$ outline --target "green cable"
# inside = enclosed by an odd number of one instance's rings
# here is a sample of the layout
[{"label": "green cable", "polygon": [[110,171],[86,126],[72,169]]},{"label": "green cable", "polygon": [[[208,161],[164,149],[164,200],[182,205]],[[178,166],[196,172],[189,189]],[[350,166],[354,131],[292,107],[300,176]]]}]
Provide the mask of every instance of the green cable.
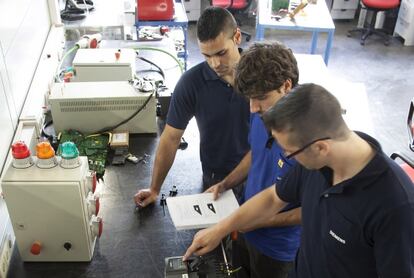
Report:
[{"label": "green cable", "polygon": [[[181,63],[174,55],[167,51],[159,48],[151,47],[135,47],[134,50],[149,50],[162,52],[168,55],[172,58],[174,59],[174,60],[178,65],[182,74],[184,71],[183,65]],[[61,67],[63,63],[67,56],[76,50],[79,49],[79,45],[77,44],[74,46],[65,53],[61,60],[61,62],[58,68],[58,69],[57,77],[59,81],[59,75]]]},{"label": "green cable", "polygon": [[159,48],[151,47],[135,47],[134,50],[149,50],[162,52],[168,55],[172,58],[174,59],[174,60],[178,65],[182,74],[184,71],[183,65],[181,63],[174,55],[167,51]]},{"label": "green cable", "polygon": [[59,76],[60,74],[60,70],[63,64],[63,63],[67,56],[76,50],[79,49],[79,45],[77,44],[74,46],[66,52],[62,58],[60,63],[58,67],[58,69],[57,76],[56,76],[58,80],[60,80]]},{"label": "green cable", "polygon": [[[79,45],[77,44],[74,46],[66,52],[62,58],[60,66],[64,63],[63,62],[69,54],[70,54],[74,51],[78,49],[79,49]],[[60,67],[59,68],[60,70]]]}]

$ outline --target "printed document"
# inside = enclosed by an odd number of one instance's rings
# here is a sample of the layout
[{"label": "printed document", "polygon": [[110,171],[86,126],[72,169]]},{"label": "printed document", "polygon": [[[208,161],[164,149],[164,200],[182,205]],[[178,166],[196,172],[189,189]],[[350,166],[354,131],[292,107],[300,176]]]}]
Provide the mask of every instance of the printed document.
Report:
[{"label": "printed document", "polygon": [[217,200],[213,202],[213,193],[206,193],[167,198],[167,206],[173,222],[177,230],[196,229],[205,228],[215,224],[228,216],[239,207],[238,203],[232,190],[227,190],[221,194]]}]

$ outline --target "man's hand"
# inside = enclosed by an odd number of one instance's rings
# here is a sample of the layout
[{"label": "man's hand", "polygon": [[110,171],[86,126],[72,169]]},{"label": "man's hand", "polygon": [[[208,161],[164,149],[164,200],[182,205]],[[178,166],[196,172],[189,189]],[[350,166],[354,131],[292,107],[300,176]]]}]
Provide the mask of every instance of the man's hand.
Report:
[{"label": "man's hand", "polygon": [[205,191],[205,193],[213,193],[213,199],[216,200],[217,200],[220,194],[226,190],[226,188],[224,184],[224,181],[222,181],[212,186]]},{"label": "man's hand", "polygon": [[221,231],[217,225],[197,232],[190,247],[187,250],[183,258],[184,261],[188,259],[192,254],[199,256],[203,255],[209,252],[219,245],[221,240],[225,235]]},{"label": "man's hand", "polygon": [[136,193],[134,197],[135,204],[141,207],[145,207],[154,202],[155,202],[158,196],[158,193],[150,189],[143,189]]}]

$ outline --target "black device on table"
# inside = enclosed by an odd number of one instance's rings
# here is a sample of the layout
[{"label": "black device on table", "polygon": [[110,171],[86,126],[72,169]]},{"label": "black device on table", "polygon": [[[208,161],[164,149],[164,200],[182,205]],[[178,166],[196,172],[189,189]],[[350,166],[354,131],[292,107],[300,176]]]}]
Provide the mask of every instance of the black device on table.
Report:
[{"label": "black device on table", "polygon": [[178,256],[176,257],[169,257],[165,258],[165,278],[215,278],[234,277],[231,275],[226,275],[221,268],[222,266],[213,256],[199,257],[193,257],[184,262],[182,256]]}]

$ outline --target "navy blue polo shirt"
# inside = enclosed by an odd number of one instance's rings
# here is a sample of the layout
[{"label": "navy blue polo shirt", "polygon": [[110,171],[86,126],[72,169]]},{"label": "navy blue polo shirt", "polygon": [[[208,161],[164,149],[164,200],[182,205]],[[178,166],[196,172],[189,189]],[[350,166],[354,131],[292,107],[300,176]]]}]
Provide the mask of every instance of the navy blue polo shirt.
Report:
[{"label": "navy blue polo shirt", "polygon": [[167,124],[175,128],[184,130],[192,117],[195,116],[200,134],[200,156],[203,172],[213,172],[221,174],[226,174],[235,168],[247,152],[249,148],[248,142],[249,120],[250,113],[248,101],[236,93],[231,85],[219,78],[215,72],[210,68],[207,62],[203,62],[185,72],[177,84],[173,94],[167,117]]},{"label": "navy blue polo shirt", "polygon": [[281,199],[287,202],[301,201],[302,205],[302,235],[300,247],[291,277],[310,277],[319,278],[346,277],[359,278],[414,277],[414,185],[402,169],[392,160],[383,153],[379,144],[376,140],[363,133],[357,134],[371,144],[377,153],[361,172],[352,178],[332,187],[333,171],[326,167],[320,170],[308,170],[298,164],[289,172],[278,186],[276,192]]},{"label": "navy blue polo shirt", "polygon": [[[296,162],[295,160],[288,161],[284,159],[281,148],[277,143],[273,141],[272,145],[268,146],[269,133],[264,125],[263,121],[258,113],[253,113],[251,116],[250,132],[249,139],[252,157],[251,166],[249,172],[244,195],[245,200],[248,200],[263,190],[279,182],[282,178]],[[276,260],[288,262],[293,261],[300,243],[300,226],[294,226],[261,228],[245,233],[245,237],[247,241],[263,254]],[[300,206],[300,204],[291,205],[285,210]]]}]

